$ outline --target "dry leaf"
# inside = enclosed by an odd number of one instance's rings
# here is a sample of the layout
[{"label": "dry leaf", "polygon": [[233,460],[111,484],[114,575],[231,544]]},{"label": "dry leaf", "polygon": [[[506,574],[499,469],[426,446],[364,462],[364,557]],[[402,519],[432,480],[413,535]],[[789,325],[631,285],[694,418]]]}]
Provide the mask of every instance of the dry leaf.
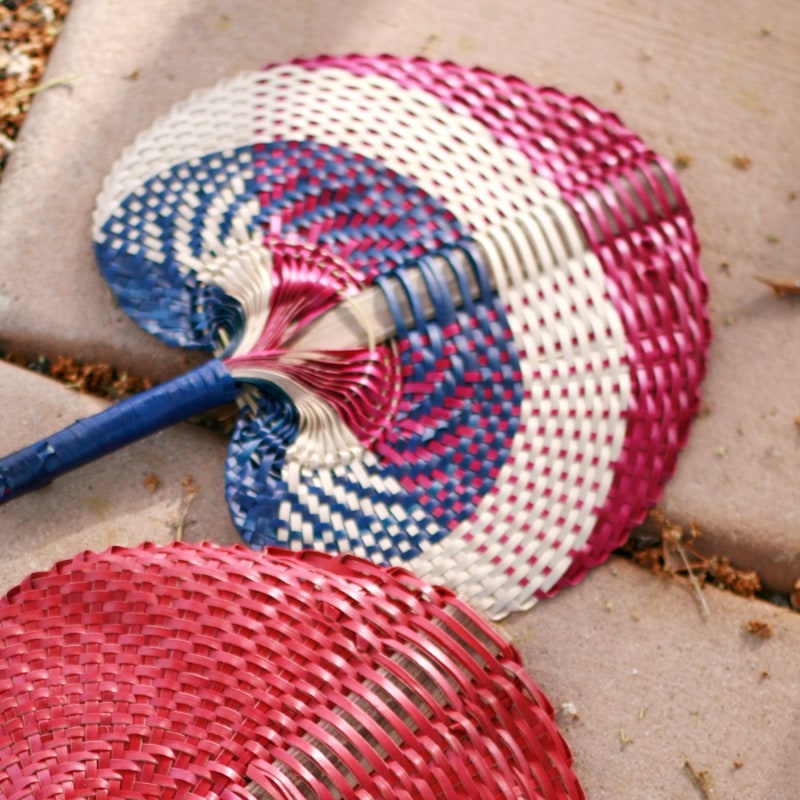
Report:
[{"label": "dry leaf", "polygon": [[755,279],[769,286],[777,297],[782,297],[791,294],[800,294],[800,279],[779,279],[756,275]]}]

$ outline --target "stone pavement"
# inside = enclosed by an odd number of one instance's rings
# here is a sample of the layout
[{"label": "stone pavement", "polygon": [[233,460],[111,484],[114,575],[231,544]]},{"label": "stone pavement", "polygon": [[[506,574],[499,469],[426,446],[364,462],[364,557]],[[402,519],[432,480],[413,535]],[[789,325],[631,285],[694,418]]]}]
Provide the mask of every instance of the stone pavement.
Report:
[{"label": "stone pavement", "polygon": [[[643,2],[466,0],[457,4],[352,0],[347,2],[227,0],[76,0],[45,79],[70,81],[37,96],[0,187],[0,348],[101,360],[159,378],[186,370],[187,358],[146,336],[115,307],[91,254],[91,212],[101,182],[122,149],[141,130],[194,89],[268,62],[324,52],[415,53],[485,66],[579,94],[615,111],[657,150],[688,164],[680,176],[696,218],[710,284],[715,339],[704,393],[708,412],[698,420],[661,505],[670,516],[702,526],[701,545],[759,573],[772,590],[787,592],[800,573],[800,511],[796,486],[800,468],[800,334],[800,305],[794,297],[777,300],[752,275],[797,277],[800,236],[800,150],[796,143],[800,89],[800,15],[790,0],[749,3]],[[503,625],[520,647],[532,674],[556,705],[573,702],[579,718],[561,715],[565,735],[576,752],[576,768],[590,798],[701,798],[683,762],[713,775],[717,798],[790,800],[800,777],[795,739],[800,719],[800,678],[794,665],[800,638],[800,616],[707,588],[710,617],[701,617],[695,596],[681,581],[660,579],[617,559],[594,572],[585,582]],[[237,540],[221,498],[225,441],[208,431],[182,425],[62,479],[53,486],[0,508],[6,556],[0,563],[0,589],[79,550],[147,539],[166,541],[181,529],[187,539]],[[0,450],[11,451],[102,405],[17,368],[0,364]],[[762,640],[745,631],[751,618],[771,623],[775,635]],[[152,472],[162,483],[152,494],[145,483]],[[182,482],[190,473],[198,490],[192,496]]]}]

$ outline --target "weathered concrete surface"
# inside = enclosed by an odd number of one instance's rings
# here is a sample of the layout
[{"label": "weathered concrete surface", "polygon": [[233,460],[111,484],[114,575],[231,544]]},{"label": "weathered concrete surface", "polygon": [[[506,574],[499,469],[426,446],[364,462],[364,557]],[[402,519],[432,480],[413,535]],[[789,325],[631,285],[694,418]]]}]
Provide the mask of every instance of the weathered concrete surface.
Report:
[{"label": "weathered concrete surface", "polygon": [[[103,549],[114,544],[133,544],[148,540],[166,543],[181,533],[186,539],[205,538],[210,530],[222,542],[240,541],[224,503],[224,465],[226,442],[220,435],[187,424],[159,434],[56,480],[49,486],[0,506],[0,539],[3,555],[0,559],[0,587],[7,589],[26,575],[86,549]],[[78,419],[101,411],[107,404],[70,390],[51,380],[0,362],[0,438],[3,454],[36,441]],[[182,483],[190,475],[196,490],[193,496]],[[152,492],[147,484],[155,476],[160,484]]]},{"label": "weathered concrete surface", "polygon": [[705,393],[708,412],[698,423],[662,504],[669,515],[702,525],[705,547],[759,571],[770,586],[785,592],[800,574],[800,514],[793,476],[800,474],[800,432],[794,422],[800,410],[800,304],[791,298],[778,301],[752,275],[797,276],[800,149],[796,145],[800,83],[800,17],[789,0],[718,5],[691,2],[541,2],[531,6],[507,0],[470,0],[457,4],[352,0],[343,4],[282,0],[267,5],[253,1],[77,0],[50,66],[48,80],[70,78],[70,83],[38,95],[0,190],[0,347],[110,360],[125,368],[159,377],[186,369],[189,359],[144,335],[116,307],[92,259],[90,225],[94,199],[113,161],[136,134],[192,90],[263,63],[323,52],[372,52],[419,53],[483,65],[580,94],[615,110],[658,151],[690,163],[681,175],[696,216],[711,287],[711,309],[716,335]]},{"label": "weathered concrete surface", "polygon": [[[712,587],[703,591],[710,613],[706,619],[688,581],[656,577],[624,560],[616,559],[592,573],[580,586],[565,592],[502,626],[521,650],[528,668],[556,707],[572,702],[578,718],[562,711],[558,718],[575,755],[575,767],[590,800],[693,800],[704,797],[693,784],[684,763],[711,776],[715,793],[705,797],[726,800],[788,800],[796,795],[800,772],[795,735],[800,719],[800,681],[795,664],[800,640],[800,614],[758,601],[749,601]],[[759,638],[746,629],[751,620],[771,625],[772,637]]]},{"label": "weathered concrete surface", "polygon": [[[800,112],[800,17],[790,0],[751,3],[641,2],[467,0],[458,4],[363,2],[220,0],[76,0],[46,77],[71,81],[38,95],[0,189],[0,348],[104,360],[157,378],[183,371],[190,360],[144,335],[116,309],[92,258],[90,228],[94,199],[113,161],[137,133],[194,89],[263,63],[323,52],[419,53],[478,64],[580,94],[616,111],[657,150],[690,164],[681,173],[703,243],[715,336],[706,391],[707,413],[698,421],[661,506],[671,516],[703,527],[701,545],[758,571],[770,586],[786,591],[800,574],[800,520],[796,484],[800,469],[800,302],[775,299],[752,275],[799,276],[800,149],[795,142]],[[590,798],[673,800],[700,797],[683,764],[710,771],[722,800],[794,798],[800,774],[796,758],[800,687],[795,662],[800,642],[798,615],[706,589],[711,616],[703,620],[690,590],[617,561],[594,572],[584,583],[504,625],[524,652],[529,669],[555,703],[573,702],[580,718],[561,720]],[[184,477],[191,473],[198,488],[182,525],[186,538],[236,541],[223,500],[224,440],[206,431],[182,426],[64,478],[51,487],[0,508],[5,557],[0,560],[0,588],[85,548],[173,538],[184,515]],[[7,453],[103,405],[20,370],[0,364],[0,449]],[[775,635],[763,641],[744,631],[749,619],[768,621]],[[153,494],[143,482],[153,472],[162,480]]]}]

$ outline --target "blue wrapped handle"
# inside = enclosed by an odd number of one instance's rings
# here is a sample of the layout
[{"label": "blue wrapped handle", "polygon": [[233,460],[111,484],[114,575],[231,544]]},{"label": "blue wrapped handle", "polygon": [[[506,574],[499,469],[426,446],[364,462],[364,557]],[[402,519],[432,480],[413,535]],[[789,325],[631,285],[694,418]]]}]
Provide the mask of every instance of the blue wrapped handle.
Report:
[{"label": "blue wrapped handle", "polygon": [[240,393],[239,385],[221,361],[212,360],[184,375],[127,399],[89,418],[81,419],[64,429],[34,444],[0,459],[0,504],[6,501],[47,484],[57,477],[140,439],[209,409],[232,402]]}]

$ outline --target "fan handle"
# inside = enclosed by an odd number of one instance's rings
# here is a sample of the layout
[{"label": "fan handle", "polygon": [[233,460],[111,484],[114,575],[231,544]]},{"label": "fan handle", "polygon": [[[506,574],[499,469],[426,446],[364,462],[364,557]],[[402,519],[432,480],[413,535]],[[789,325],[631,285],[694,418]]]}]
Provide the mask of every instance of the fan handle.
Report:
[{"label": "fan handle", "polygon": [[27,447],[0,459],[0,504],[45,485],[61,475],[181,421],[208,410],[234,401],[240,393],[240,386],[221,361],[214,359],[188,373],[120,402],[97,414],[77,421],[66,428]]}]

